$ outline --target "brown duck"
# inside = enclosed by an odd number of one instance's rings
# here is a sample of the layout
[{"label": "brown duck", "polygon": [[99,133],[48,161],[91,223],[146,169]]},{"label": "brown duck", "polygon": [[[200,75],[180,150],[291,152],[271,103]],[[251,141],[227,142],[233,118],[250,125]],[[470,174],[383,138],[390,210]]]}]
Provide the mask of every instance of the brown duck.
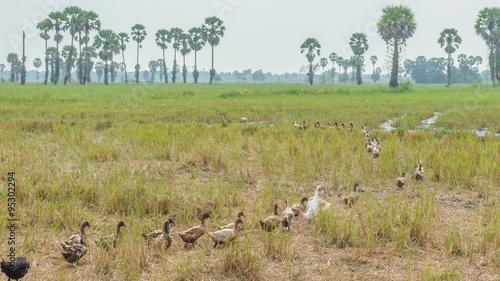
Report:
[{"label": "brown duck", "polygon": [[280,225],[281,221],[281,219],[278,213],[278,204],[274,204],[274,215],[273,215],[269,217],[264,221],[260,220],[259,221],[260,224],[262,229],[269,232],[273,231],[274,229]]},{"label": "brown duck", "polygon": [[213,232],[208,234],[212,239],[215,242],[214,247],[215,248],[220,244],[225,244],[231,242],[236,239],[237,236],[239,231],[241,230],[241,226],[243,225],[243,221],[239,218],[232,224],[234,224],[234,228],[230,229],[224,229]]},{"label": "brown duck", "polygon": [[111,249],[111,247],[116,248],[116,244],[121,240],[121,233],[120,231],[121,227],[127,227],[123,221],[120,221],[117,225],[116,233],[115,235],[111,235],[104,237],[100,238],[96,243],[97,244],[103,248],[107,249]]},{"label": "brown duck", "polygon": [[194,247],[194,245],[197,239],[198,239],[205,233],[206,229],[205,221],[209,218],[211,219],[212,218],[208,213],[204,213],[201,219],[201,224],[197,226],[191,228],[187,230],[180,233],[179,234],[180,238],[185,242],[184,246],[186,250],[189,244],[193,244]]},{"label": "brown duck", "polygon": [[399,188],[403,188],[405,183],[405,171],[404,173],[403,171],[402,176],[397,179],[397,183],[396,183]]},{"label": "brown duck", "polygon": [[173,239],[170,235],[170,231],[171,225],[175,225],[175,222],[174,222],[170,219],[164,222],[164,226],[162,230],[162,234],[157,237],[155,242],[158,250],[163,250],[164,248],[166,252],[171,245],[172,245]]},{"label": "brown duck", "polygon": [[304,211],[306,207],[306,203],[308,200],[308,198],[307,197],[303,197],[301,200],[300,204],[295,204],[291,206],[292,210],[294,213],[295,217],[297,217]]},{"label": "brown duck", "polygon": [[353,192],[351,193],[346,197],[344,197],[344,203],[350,207],[352,207],[353,204],[357,202],[360,197],[360,194],[357,188],[359,187],[358,183],[355,183],[353,186]]},{"label": "brown duck", "polygon": [[70,263],[75,263],[75,261],[78,266],[78,261],[87,253],[88,249],[87,249],[85,229],[87,226],[91,227],[90,223],[84,221],[81,225],[80,230],[82,231],[78,234],[75,234],[71,236],[66,240],[60,243],[63,250],[61,252],[66,261]]},{"label": "brown duck", "polygon": [[418,164],[420,165],[416,168],[415,177],[417,181],[419,180],[423,180],[424,175],[424,171],[422,167],[421,161],[419,160]]},{"label": "brown duck", "polygon": [[[164,228],[162,228],[154,231],[148,234],[142,234],[143,237],[146,241],[149,246],[154,238],[155,239],[161,235],[163,234]],[[176,225],[174,221],[171,219],[166,220],[168,221],[170,225]]]},{"label": "brown duck", "polygon": [[[235,223],[233,222],[223,226],[219,226],[219,228],[220,230],[225,229],[234,229],[235,227]],[[239,213],[238,211],[237,218],[240,219],[243,217],[246,217],[243,211],[240,211]],[[244,225],[243,223],[240,227],[240,230],[242,230],[244,229]]]}]

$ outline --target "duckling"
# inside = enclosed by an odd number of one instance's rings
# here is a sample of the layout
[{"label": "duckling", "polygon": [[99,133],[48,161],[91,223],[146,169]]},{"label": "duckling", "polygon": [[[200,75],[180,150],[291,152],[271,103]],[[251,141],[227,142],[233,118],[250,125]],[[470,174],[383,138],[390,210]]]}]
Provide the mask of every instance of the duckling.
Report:
[{"label": "duckling", "polygon": [[357,188],[359,187],[359,184],[357,183],[356,182],[353,186],[353,192],[351,193],[346,197],[344,197],[344,203],[350,207],[360,198],[360,194]]},{"label": "duckling", "polygon": [[158,250],[163,250],[164,248],[166,252],[171,245],[172,245],[173,239],[170,235],[170,232],[171,224],[175,225],[177,224],[170,219],[164,222],[164,226],[162,230],[162,234],[157,237],[156,240],[156,246]]},{"label": "duckling", "polygon": [[265,221],[259,220],[260,225],[263,230],[270,232],[277,228],[281,222],[281,219],[278,213],[278,204],[274,204],[274,215],[268,217]]},{"label": "duckling", "polygon": [[[148,245],[150,245],[151,241],[156,238],[163,234],[163,227],[162,229],[158,229],[148,234],[142,234],[144,239],[145,239]],[[170,225],[176,225],[176,223],[171,219],[166,220],[168,221]]]},{"label": "duckling", "polygon": [[90,223],[85,221],[81,224],[80,231],[81,229],[81,234],[75,234],[71,236],[66,240],[60,243],[61,247],[62,247],[63,251],[61,252],[64,258],[70,263],[76,262],[76,265],[78,265],[78,260],[82,258],[87,252],[86,236],[85,231],[85,227],[91,227]]},{"label": "duckling", "polygon": [[121,233],[120,231],[121,227],[127,227],[124,222],[120,221],[117,225],[117,230],[116,235],[111,235],[104,237],[101,238],[97,241],[95,241],[96,244],[101,247],[109,250],[111,247],[116,248],[116,244],[118,243],[121,238]]},{"label": "duckling", "polygon": [[421,161],[419,159],[418,164],[420,165],[416,168],[415,177],[417,181],[419,180],[423,180],[424,175],[424,171],[422,167]]},{"label": "duckling", "polygon": [[201,220],[201,224],[198,226],[193,227],[187,230],[180,233],[179,234],[180,237],[185,243],[184,247],[186,250],[189,244],[193,244],[193,248],[197,239],[198,240],[205,233],[206,229],[205,221],[209,218],[212,219],[212,218],[208,213],[204,213],[202,216]]},{"label": "duckling", "polygon": [[1,269],[4,274],[9,278],[8,280],[14,279],[17,280],[24,277],[27,273],[30,267],[29,263],[26,259],[21,257],[22,258],[17,258],[12,262],[6,262],[2,259],[1,265]]},{"label": "duckling", "polygon": [[303,197],[301,200],[300,204],[295,204],[292,206],[292,210],[294,213],[295,217],[298,217],[301,213],[301,212],[305,210],[306,206],[305,207],[305,202],[309,201],[307,197]]},{"label": "duckling", "polygon": [[399,188],[403,188],[405,183],[405,172],[403,172],[401,178],[400,176],[397,180],[397,185]]},{"label": "duckling", "polygon": [[231,242],[236,239],[238,233],[241,229],[243,222],[240,217],[232,224],[235,226],[231,229],[224,229],[213,232],[208,234],[212,239],[215,242],[214,247],[215,248],[220,244],[225,244],[229,242]]},{"label": "duckling", "polygon": [[310,198],[307,204],[308,209],[306,213],[302,213],[302,214],[307,220],[311,220],[312,219],[318,215],[320,210],[323,205],[327,204],[325,201],[319,198],[319,192],[323,189],[326,193],[326,189],[320,185],[316,187],[316,189],[314,197]]},{"label": "duckling", "polygon": [[290,227],[292,226],[295,215],[295,214],[292,209],[289,205],[289,201],[290,200],[286,199],[286,208],[283,212],[281,217],[282,223],[283,226],[287,228],[287,231],[290,231]]},{"label": "duckling", "polygon": [[[232,223],[230,223],[224,226],[219,226],[219,228],[220,230],[225,229],[234,229],[235,225],[234,222]],[[241,212],[238,212],[237,217],[239,219],[241,219],[243,217],[247,217],[245,216],[243,211],[239,211]],[[243,223],[240,227],[240,230],[242,230],[244,229],[244,225]]]}]

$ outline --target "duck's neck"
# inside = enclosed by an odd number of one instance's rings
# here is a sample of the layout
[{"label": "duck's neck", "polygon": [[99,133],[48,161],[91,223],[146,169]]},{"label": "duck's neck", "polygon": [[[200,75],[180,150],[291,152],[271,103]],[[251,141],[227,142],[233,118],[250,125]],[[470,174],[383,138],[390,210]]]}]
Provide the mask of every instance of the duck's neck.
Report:
[{"label": "duck's neck", "polygon": [[200,226],[203,228],[205,228],[205,227],[206,223],[205,225],[206,218],[202,218]]},{"label": "duck's neck", "polygon": [[120,235],[120,230],[121,226],[117,226],[117,231],[116,236],[119,237]]},{"label": "duck's neck", "polygon": [[85,227],[83,224],[81,227],[81,234],[82,236],[86,236],[85,231]]},{"label": "duck's neck", "polygon": [[163,229],[163,231],[165,234],[169,234],[169,227],[170,229],[169,225],[165,225]]},{"label": "duck's neck", "polygon": [[278,210],[276,207],[274,210],[274,215],[276,216],[280,215],[278,214]]}]

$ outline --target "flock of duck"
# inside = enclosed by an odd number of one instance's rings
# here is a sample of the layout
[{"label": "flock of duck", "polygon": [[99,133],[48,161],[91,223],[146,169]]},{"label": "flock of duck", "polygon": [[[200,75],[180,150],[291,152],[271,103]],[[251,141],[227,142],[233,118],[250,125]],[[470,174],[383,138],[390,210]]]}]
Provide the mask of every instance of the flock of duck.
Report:
[{"label": "flock of duck", "polygon": [[[322,209],[328,208],[332,205],[320,198],[320,192],[327,190],[320,185],[316,188],[313,198],[302,197],[300,203],[290,206],[289,199],[285,199],[286,207],[280,216],[278,204],[274,204],[274,213],[264,220],[259,220],[259,224],[264,231],[271,232],[282,226],[289,232],[294,220],[301,216],[309,221],[315,218]],[[62,249],[61,253],[66,262],[78,265],[78,261],[86,255],[88,251],[87,237],[84,229],[92,225],[86,220],[80,225],[80,232],[59,243]],[[218,245],[233,242],[237,237],[239,232],[244,229],[244,212],[240,211],[234,222],[224,226],[220,226],[218,231],[207,232],[208,236],[213,240],[215,249]],[[167,219],[164,223],[162,228],[147,234],[142,234],[147,245],[154,244],[159,251],[167,251],[172,245],[174,240],[170,234],[171,227],[177,224],[171,219]],[[196,241],[206,233],[206,221],[213,218],[209,213],[203,213],[200,224],[179,233],[179,237],[184,243],[184,248],[188,249],[190,243],[194,247]],[[2,261],[1,266],[2,271],[8,277],[17,280],[25,276],[29,268],[29,262],[22,258],[17,258],[12,262],[6,262]],[[97,246],[107,249],[116,248],[121,238],[121,228],[128,226],[121,220],[117,225],[115,234],[100,238],[95,241]],[[380,151],[380,144],[376,137],[371,137],[365,127],[363,130],[366,138],[365,146],[367,153],[372,153],[374,158],[378,158]],[[358,201],[363,191],[356,182],[353,186],[353,192],[342,198],[343,203],[350,207]],[[418,161],[418,166],[415,171],[415,180],[423,180],[424,174],[421,161]],[[405,183],[405,171],[396,181],[397,188],[403,188]],[[301,126],[294,121],[294,127],[304,130],[309,127],[304,121]],[[315,128],[326,128],[331,127],[330,123],[325,127],[316,122]],[[340,129],[336,122],[333,128]],[[353,124],[350,122],[350,130],[353,131]],[[341,123],[342,128],[345,129],[345,125]]]}]

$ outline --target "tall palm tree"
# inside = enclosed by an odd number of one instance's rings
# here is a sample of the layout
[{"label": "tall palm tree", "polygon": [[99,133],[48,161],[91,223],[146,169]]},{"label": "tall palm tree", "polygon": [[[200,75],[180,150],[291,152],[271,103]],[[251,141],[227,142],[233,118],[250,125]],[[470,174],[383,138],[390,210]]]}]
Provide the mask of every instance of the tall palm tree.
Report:
[{"label": "tall palm tree", "polygon": [[332,65],[331,73],[332,77],[332,83],[334,83],[335,69],[335,65],[338,57],[336,53],[334,52],[332,52],[329,56],[329,60],[331,61]]},{"label": "tall palm tree", "polygon": [[153,60],[151,61],[150,61],[148,66],[149,66],[150,71],[151,75],[151,82],[153,83],[155,80],[155,75],[158,69],[158,64],[157,60]]},{"label": "tall palm tree", "polygon": [[114,61],[114,55],[119,55],[121,50],[120,45],[120,41],[118,35],[115,34],[115,40],[112,40],[110,46],[109,53],[109,58],[111,62],[110,65],[111,83],[115,83],[116,73],[119,68],[118,64]]},{"label": "tall palm tree", "polygon": [[7,62],[11,64],[11,75],[10,82],[14,82],[16,77],[16,66],[19,61],[19,58],[17,54],[13,53],[9,53],[7,57]]},{"label": "tall palm tree", "polygon": [[88,68],[90,64],[88,60],[92,57],[87,53],[90,49],[88,45],[90,38],[89,36],[91,31],[99,31],[101,27],[101,23],[98,16],[95,12],[91,11],[85,11],[83,19],[83,24],[85,36],[82,38],[85,45],[85,63],[83,79],[82,84],[86,84],[88,80],[90,83],[90,71]]},{"label": "tall palm tree", "polygon": [[[64,46],[61,52],[61,56],[62,56],[64,60],[64,66],[65,64],[67,70],[68,66],[69,64],[70,66],[69,67],[71,68],[75,66],[75,62],[76,62],[78,56],[78,52],[74,46],[73,46],[68,45]],[[72,79],[70,75],[68,82],[72,82]]]},{"label": "tall palm tree", "polygon": [[212,53],[212,61],[210,73],[210,80],[209,82],[211,85],[215,76],[216,72],[214,68],[214,47],[218,45],[220,42],[221,37],[224,37],[225,27],[222,20],[216,17],[209,17],[205,19],[205,23],[202,27],[203,33],[203,40],[207,42],[211,45]]},{"label": "tall palm tree", "polygon": [[54,83],[55,79],[55,64],[58,56],[56,47],[49,47],[47,50],[48,63],[50,64],[50,82],[53,83]]},{"label": "tall palm tree", "polygon": [[96,75],[97,73],[98,79],[98,83],[100,83],[102,75],[103,75],[104,71],[104,64],[101,62],[97,62],[95,65]]},{"label": "tall palm tree", "polygon": [[163,57],[162,63],[163,73],[165,79],[165,83],[168,84],[168,79],[166,63],[165,55],[165,51],[168,47],[167,43],[171,43],[170,32],[165,29],[161,29],[157,31],[155,35],[156,39],[156,44],[162,49]]},{"label": "tall palm tree", "polygon": [[65,86],[71,78],[71,70],[73,66],[73,50],[75,36],[77,32],[81,32],[82,24],[82,11],[79,7],[71,6],[64,9],[64,13],[66,16],[64,24],[64,30],[68,30],[70,34],[71,38],[71,46],[69,56],[70,61],[67,61],[66,66],[66,74],[64,80]]},{"label": "tall palm tree", "polygon": [[172,42],[172,44],[174,51],[174,57],[172,73],[172,83],[174,83],[175,85],[176,79],[177,69],[178,69],[177,65],[176,54],[180,49],[181,44],[180,43],[181,38],[183,35],[183,30],[179,28],[172,28],[169,32],[169,38],[168,42]]},{"label": "tall palm tree", "polygon": [[459,64],[459,68],[462,72],[463,78],[463,82],[466,83],[467,83],[467,75],[469,68],[469,59],[468,59],[466,54],[459,54],[457,58]]},{"label": "tall palm tree", "polygon": [[389,47],[393,48],[391,77],[389,85],[392,87],[398,87],[399,54],[405,45],[406,41],[413,36],[417,26],[414,16],[414,14],[410,8],[403,6],[388,6],[383,9],[383,14],[377,25],[379,34]]},{"label": "tall palm tree", "polygon": [[137,42],[137,62],[135,68],[135,73],[136,83],[139,83],[139,74],[140,69],[139,60],[139,49],[143,47],[142,46],[141,44],[144,40],[147,35],[147,33],[145,29],[145,26],[141,24],[135,24],[131,29],[131,31],[132,39]]},{"label": "tall palm tree", "polygon": [[85,72],[85,76],[84,74],[85,79],[85,83],[90,82],[91,82],[91,72],[93,68],[94,64],[95,63],[91,60],[94,58],[97,58],[97,53],[94,47],[90,46],[83,48],[83,52],[85,55],[85,68],[84,66]]},{"label": "tall palm tree", "polygon": [[353,53],[357,56],[356,67],[356,76],[357,84],[360,85],[362,84],[361,68],[361,64],[360,57],[361,56],[367,51],[369,46],[368,47],[367,39],[366,35],[362,33],[354,33],[351,38],[349,44]]},{"label": "tall palm tree", "polygon": [[97,49],[102,49],[99,53],[99,57],[105,62],[104,71],[104,81],[105,85],[108,85],[108,72],[109,74],[108,60],[110,60],[113,55],[113,49],[119,46],[119,39],[117,35],[111,30],[101,30],[95,38],[93,46]]},{"label": "tall palm tree", "polygon": [[33,61],[33,65],[36,69],[36,77],[38,83],[39,80],[39,66],[40,68],[42,64],[42,60],[39,58],[35,58]]},{"label": "tall palm tree", "polygon": [[308,59],[309,65],[309,70],[307,74],[309,81],[310,85],[313,85],[314,72],[313,69],[313,62],[315,58],[315,57],[320,55],[320,50],[321,46],[317,39],[313,38],[307,38],[301,46],[301,53],[307,52],[306,53],[306,58]]},{"label": "tall palm tree", "polygon": [[[52,37],[47,33],[54,28],[51,20],[50,19],[46,19],[37,24],[37,28],[41,31],[40,36],[45,42],[45,76],[44,85],[47,85],[49,70],[48,57],[47,52],[48,46],[47,41]],[[38,82],[38,77],[37,80]]]},{"label": "tall palm tree", "polygon": [[56,43],[56,52],[54,77],[51,79],[55,86],[58,82],[60,77],[61,65],[60,54],[59,49],[59,45],[62,41],[63,40],[63,36],[60,32],[63,28],[67,17],[65,13],[59,12],[50,12],[49,17],[52,21],[54,28],[55,31],[54,40]]},{"label": "tall palm tree", "polygon": [[343,66],[344,60],[344,58],[340,56],[338,56],[336,60],[336,62],[339,67],[339,76],[338,81],[340,84],[341,80],[341,70]]},{"label": "tall palm tree", "polygon": [[190,38],[189,34],[183,33],[180,38],[180,45],[181,47],[180,51],[183,57],[183,68],[182,72],[184,85],[186,83],[187,77],[187,69],[185,59],[186,55],[190,53],[191,52],[191,48],[189,46],[189,38]]},{"label": "tall palm tree", "polygon": [[323,83],[325,83],[325,68],[328,64],[328,59],[326,58],[321,58],[320,60],[320,64],[322,68],[322,73]]},{"label": "tall palm tree", "polygon": [[458,31],[455,29],[444,29],[441,33],[437,43],[441,45],[440,46],[442,49],[444,47],[445,52],[449,55],[448,56],[447,62],[448,60],[447,69],[447,86],[451,85],[451,68],[452,54],[458,49],[460,44],[462,43],[462,38],[458,35]]},{"label": "tall palm tree", "polygon": [[124,52],[126,49],[126,43],[128,43],[130,38],[129,37],[127,33],[123,32],[122,32],[118,34],[118,35],[120,42],[120,48],[122,55],[122,61],[124,70],[125,78],[125,83],[128,83],[128,78],[127,74],[126,65],[125,61]]},{"label": "tall palm tree", "polygon": [[480,11],[478,17],[476,21],[475,28],[476,33],[483,38],[487,45],[489,50],[489,65],[491,74],[491,78],[493,86],[495,86],[497,81],[500,79],[500,8],[485,8]]},{"label": "tall palm tree", "polygon": [[375,66],[378,60],[377,56],[373,55],[370,58],[371,62],[373,66],[373,70],[372,79],[374,80],[374,84],[376,81],[376,71]]},{"label": "tall palm tree", "polygon": [[199,73],[197,69],[197,52],[201,50],[204,46],[206,42],[203,38],[203,30],[202,28],[194,27],[189,30],[189,44],[190,48],[194,51],[195,57],[195,62],[193,74],[194,82],[196,84],[198,83]]}]

